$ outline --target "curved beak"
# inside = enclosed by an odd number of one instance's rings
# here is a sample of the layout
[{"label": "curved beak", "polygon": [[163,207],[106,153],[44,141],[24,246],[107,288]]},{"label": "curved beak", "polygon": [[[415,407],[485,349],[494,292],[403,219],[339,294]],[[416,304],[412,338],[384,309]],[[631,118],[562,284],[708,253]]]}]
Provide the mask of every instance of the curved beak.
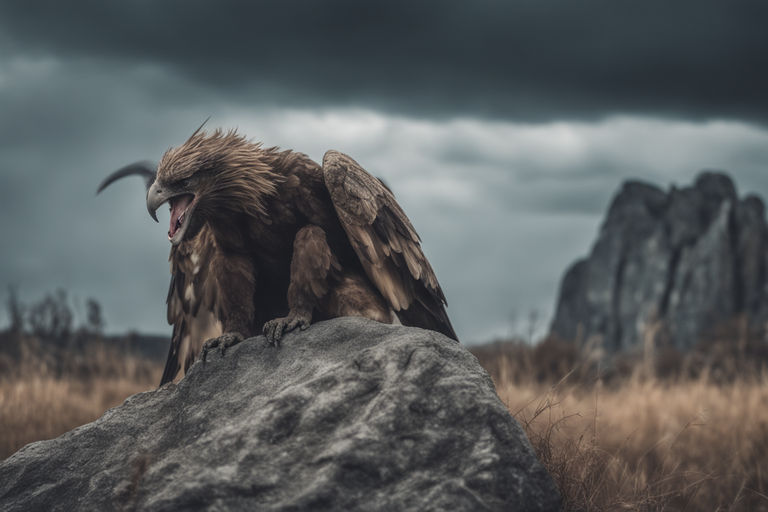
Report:
[{"label": "curved beak", "polygon": [[156,222],[159,222],[156,213],[157,209],[174,195],[170,190],[164,189],[158,185],[157,181],[154,181],[148,189],[146,201],[149,214]]}]

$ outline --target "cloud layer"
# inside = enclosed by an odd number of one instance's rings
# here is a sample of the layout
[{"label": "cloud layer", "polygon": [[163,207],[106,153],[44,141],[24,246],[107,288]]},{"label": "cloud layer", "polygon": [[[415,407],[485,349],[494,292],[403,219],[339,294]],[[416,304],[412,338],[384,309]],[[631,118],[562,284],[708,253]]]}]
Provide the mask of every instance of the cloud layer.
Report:
[{"label": "cloud layer", "polygon": [[626,2],[600,1],[496,2],[393,1],[379,2],[293,0],[264,2],[226,1],[213,3],[201,1],[70,2],[18,0],[0,3],[0,42],[8,53],[30,57],[51,57],[130,66],[151,65],[172,71],[210,90],[253,104],[281,104],[303,109],[316,106],[365,107],[429,117],[475,116],[536,121],[559,119],[595,119],[606,115],[634,114],[705,119],[738,118],[764,123],[768,117],[768,69],[765,65],[768,41],[764,36],[768,4],[759,0],[728,2],[700,0]]}]

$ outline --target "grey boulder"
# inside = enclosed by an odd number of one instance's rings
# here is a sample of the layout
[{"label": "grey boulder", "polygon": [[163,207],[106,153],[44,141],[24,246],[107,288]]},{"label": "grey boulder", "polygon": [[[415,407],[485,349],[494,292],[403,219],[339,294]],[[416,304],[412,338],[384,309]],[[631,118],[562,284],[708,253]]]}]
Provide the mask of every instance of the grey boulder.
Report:
[{"label": "grey boulder", "polygon": [[386,325],[363,319],[345,318],[314,324],[307,331],[288,334],[279,348],[270,347],[263,337],[250,338],[224,353],[210,352],[205,363],[198,361],[180,383],[130,397],[122,405],[106,412],[101,418],[52,440],[32,443],[0,464],[0,510],[68,510],[558,510],[560,497],[552,480],[535,456],[528,439],[497,396],[489,376],[466,349],[441,334],[420,329]]}]

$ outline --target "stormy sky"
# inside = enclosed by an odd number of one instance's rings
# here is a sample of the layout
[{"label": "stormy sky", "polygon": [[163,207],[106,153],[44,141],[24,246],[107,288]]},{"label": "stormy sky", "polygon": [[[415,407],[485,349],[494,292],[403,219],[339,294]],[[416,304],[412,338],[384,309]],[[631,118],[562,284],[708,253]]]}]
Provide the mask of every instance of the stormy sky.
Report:
[{"label": "stormy sky", "polygon": [[768,195],[768,3],[761,1],[585,1],[370,2],[348,1],[210,2],[126,2],[2,1],[0,12],[0,286],[17,285],[22,299],[31,302],[62,286],[80,304],[90,296],[102,302],[108,330],[167,333],[164,302],[168,281],[167,211],[158,226],[147,216],[141,180],[124,180],[97,197],[94,189],[105,174],[134,160],[158,160],[165,150],[181,143],[209,115],[208,127],[234,128],[265,144],[300,150],[319,160],[326,149],[339,149],[388,182],[415,225],[449,301],[449,314],[462,341],[473,343],[524,330],[528,310],[540,311],[539,331],[544,330],[554,307],[559,279],[569,263],[588,252],[611,196],[626,178],[642,179],[664,186],[687,183],[702,169],[727,169],[742,192]]}]

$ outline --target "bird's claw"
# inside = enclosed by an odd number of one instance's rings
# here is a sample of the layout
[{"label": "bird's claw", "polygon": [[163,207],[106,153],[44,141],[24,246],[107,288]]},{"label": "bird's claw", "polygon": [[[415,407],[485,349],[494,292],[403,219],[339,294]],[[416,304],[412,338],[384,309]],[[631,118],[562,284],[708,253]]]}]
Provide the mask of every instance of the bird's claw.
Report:
[{"label": "bird's claw", "polygon": [[311,321],[311,314],[297,313],[290,312],[288,316],[274,319],[265,323],[263,330],[265,336],[270,343],[276,346],[279,342],[283,334],[292,331],[298,327],[302,330],[306,330],[309,326]]},{"label": "bird's claw", "polygon": [[220,354],[223,356],[228,348],[243,341],[244,337],[238,332],[228,332],[216,338],[209,339],[203,344],[201,352],[202,354],[202,361],[205,362],[207,357],[208,352],[217,348],[218,348]]}]

